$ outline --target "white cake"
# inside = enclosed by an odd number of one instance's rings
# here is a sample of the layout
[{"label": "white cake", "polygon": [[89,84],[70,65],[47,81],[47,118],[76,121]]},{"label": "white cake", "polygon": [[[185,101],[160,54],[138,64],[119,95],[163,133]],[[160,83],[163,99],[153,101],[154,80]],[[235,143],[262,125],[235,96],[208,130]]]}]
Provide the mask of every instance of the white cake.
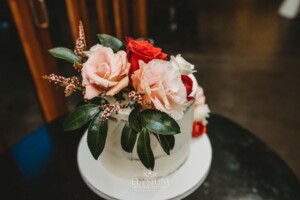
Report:
[{"label": "white cake", "polygon": [[[122,109],[116,117],[116,120],[109,120],[108,127],[108,134],[104,150],[99,159],[102,164],[109,172],[118,177],[127,179],[136,177],[143,178],[147,174],[147,170],[139,160],[136,149],[136,143],[132,154],[128,153],[123,150],[121,146],[121,136],[122,130],[128,118],[130,111],[129,109]],[[192,135],[192,128],[194,113],[194,103],[190,103],[188,106],[182,119],[177,121],[182,132],[179,134],[175,135],[175,145],[169,156],[165,153],[154,135],[150,135],[151,142],[151,146],[155,159],[155,163],[154,172],[157,177],[161,177],[166,176],[174,172],[182,166],[186,160],[189,154]],[[197,82],[193,75],[191,77],[194,81],[192,94],[194,97],[197,86]]]}]

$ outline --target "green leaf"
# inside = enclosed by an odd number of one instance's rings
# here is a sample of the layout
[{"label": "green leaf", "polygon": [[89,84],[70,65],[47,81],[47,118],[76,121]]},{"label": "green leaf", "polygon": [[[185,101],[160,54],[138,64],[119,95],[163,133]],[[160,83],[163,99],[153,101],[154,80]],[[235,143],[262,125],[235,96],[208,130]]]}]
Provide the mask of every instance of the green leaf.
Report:
[{"label": "green leaf", "polygon": [[81,61],[79,57],[71,50],[67,48],[61,47],[57,47],[52,49],[51,50],[50,48],[49,53],[56,58],[62,59],[67,61],[71,63],[76,63],[74,62],[81,63]]},{"label": "green leaf", "polygon": [[167,114],[163,112],[156,110],[149,109],[141,112],[142,125],[148,129],[150,131],[159,134],[168,135],[172,135],[180,133],[180,128],[177,122],[171,117]]},{"label": "green leaf", "polygon": [[126,123],[122,131],[121,140],[121,145],[124,151],[131,153],[133,150],[137,137],[137,132],[134,130],[129,126],[129,122],[126,122]]},{"label": "green leaf", "polygon": [[64,131],[69,131],[77,129],[83,126],[84,125],[94,117],[99,111],[99,106],[94,104],[86,104],[77,108],[71,113],[68,116],[64,122],[63,128],[64,126]]},{"label": "green leaf", "polygon": [[119,51],[122,47],[123,45],[122,40],[121,42],[118,38],[105,34],[99,34],[97,35],[99,39],[101,44],[106,47],[112,48],[114,52],[115,52]]},{"label": "green leaf", "polygon": [[140,115],[140,111],[138,106],[136,106],[131,112],[129,115],[128,120],[131,128],[135,130],[137,132],[139,132],[140,131],[142,127],[141,128]]},{"label": "green leaf", "polygon": [[143,128],[139,134],[137,146],[137,152],[140,159],[142,163],[147,169],[152,170],[153,170],[155,164],[154,157],[150,144],[150,137],[149,133],[147,129]]},{"label": "green leaf", "polygon": [[156,137],[164,151],[169,155],[170,155],[170,151],[174,148],[175,143],[175,139],[174,135],[163,135],[155,134]]},{"label": "green leaf", "polygon": [[93,119],[89,126],[88,130],[87,141],[89,149],[95,160],[97,160],[100,155],[102,152],[105,146],[106,138],[107,136],[108,124],[107,120],[103,121],[100,121],[102,113],[103,112],[99,112]]}]

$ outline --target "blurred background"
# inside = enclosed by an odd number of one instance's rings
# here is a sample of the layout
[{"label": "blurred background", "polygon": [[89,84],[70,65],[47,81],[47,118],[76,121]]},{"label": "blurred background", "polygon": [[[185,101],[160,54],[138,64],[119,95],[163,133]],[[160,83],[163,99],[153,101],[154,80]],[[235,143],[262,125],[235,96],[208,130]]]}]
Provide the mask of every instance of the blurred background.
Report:
[{"label": "blurred background", "polygon": [[[74,27],[78,18],[82,19],[86,28],[91,31],[86,33],[89,45],[97,43],[96,33],[108,33],[120,37],[127,35],[135,37],[148,37],[154,39],[156,45],[162,47],[163,51],[171,55],[181,53],[184,58],[195,65],[198,72],[196,76],[199,83],[204,89],[211,110],[232,120],[249,130],[268,145],[272,149],[287,163],[300,178],[300,159],[299,155],[300,145],[300,89],[300,18],[288,19],[279,15],[279,9],[283,1],[279,0],[168,0],[161,1],[157,0],[140,1],[136,0],[127,0],[120,4],[114,4],[119,1],[83,0],[47,0],[43,1],[27,0],[0,0],[0,63],[1,67],[0,80],[1,90],[0,105],[0,152],[13,145],[25,136],[66,111],[61,108],[59,112],[53,113],[45,108],[45,101],[52,102],[53,97],[61,98],[63,91],[56,89],[46,82],[39,84],[40,73],[59,71],[66,76],[76,73],[71,65],[63,61],[56,62],[47,53],[48,48],[58,46],[73,47]],[[72,109],[78,101],[79,94],[67,99],[67,109]],[[120,10],[119,17],[113,10]],[[43,96],[43,90],[51,97]],[[299,6],[293,5],[292,9],[297,10]]]}]

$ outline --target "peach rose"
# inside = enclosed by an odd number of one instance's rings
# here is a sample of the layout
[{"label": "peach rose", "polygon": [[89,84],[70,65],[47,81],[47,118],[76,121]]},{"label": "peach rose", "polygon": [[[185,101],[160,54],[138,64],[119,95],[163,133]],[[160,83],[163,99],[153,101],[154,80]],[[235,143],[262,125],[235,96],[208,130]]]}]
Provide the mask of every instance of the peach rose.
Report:
[{"label": "peach rose", "polygon": [[136,70],[132,76],[131,75],[133,86],[138,93],[143,94],[144,101],[149,103],[157,109],[167,113],[176,120],[181,119],[184,113],[186,106],[187,101],[186,96],[187,96],[185,87],[181,80],[181,75],[178,69],[171,66],[169,62],[162,60],[155,59],[146,64],[142,61],[139,62],[140,69]]},{"label": "peach rose", "polygon": [[120,51],[115,54],[112,49],[99,45],[96,50],[91,52],[87,61],[83,65],[81,73],[83,79],[82,84],[85,88],[85,92],[84,99],[91,99],[97,96],[104,91],[107,91],[106,95],[112,96],[118,93],[119,91],[128,86],[129,81],[128,74],[130,68],[130,64],[127,60],[125,51]]}]

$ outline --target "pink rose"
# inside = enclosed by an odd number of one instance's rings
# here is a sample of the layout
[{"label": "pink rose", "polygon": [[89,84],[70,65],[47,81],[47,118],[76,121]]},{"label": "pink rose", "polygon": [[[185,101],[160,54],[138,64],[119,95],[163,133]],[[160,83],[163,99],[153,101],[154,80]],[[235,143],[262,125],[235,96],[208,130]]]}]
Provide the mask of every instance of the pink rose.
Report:
[{"label": "pink rose", "polygon": [[205,98],[203,90],[199,85],[196,92],[195,102],[194,117],[194,121],[199,122],[200,122],[204,125],[208,124],[206,118],[209,117],[210,110],[207,104],[205,104]]},{"label": "pink rose", "polygon": [[201,87],[198,85],[196,93],[195,101],[195,105],[196,107],[200,105],[205,104],[205,101],[206,97],[204,96],[204,92],[202,88],[203,87]]},{"label": "pink rose", "polygon": [[185,87],[181,79],[181,75],[178,69],[174,68],[169,62],[162,60],[155,59],[146,64],[142,61],[139,61],[140,68],[134,72],[135,73],[131,76],[132,80],[133,86],[138,93],[143,94],[144,101],[149,103],[157,109],[167,113],[176,120],[181,119],[183,115],[186,108],[187,99],[186,98],[187,95]]},{"label": "pink rose", "polygon": [[112,96],[118,93],[119,91],[128,86],[129,81],[128,74],[130,68],[130,64],[127,60],[125,51],[120,51],[115,54],[112,49],[102,46],[98,46],[97,49],[90,54],[88,59],[83,65],[81,73],[83,79],[82,84],[85,88],[85,92],[84,99],[91,99],[97,96],[104,91],[107,91],[106,95]]}]

